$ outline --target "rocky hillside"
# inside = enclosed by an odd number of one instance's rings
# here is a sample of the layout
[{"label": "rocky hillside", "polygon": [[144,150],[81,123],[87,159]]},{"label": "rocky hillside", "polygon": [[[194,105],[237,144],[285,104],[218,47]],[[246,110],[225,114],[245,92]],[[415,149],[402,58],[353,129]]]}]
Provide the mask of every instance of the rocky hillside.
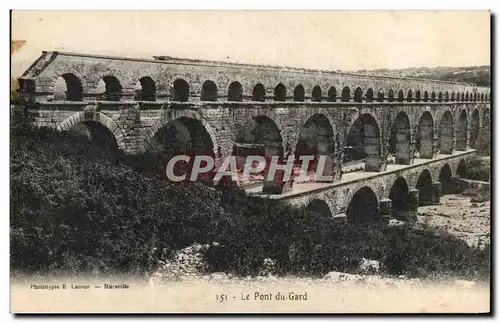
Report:
[{"label": "rocky hillside", "polygon": [[473,84],[480,86],[490,86],[490,80],[491,76],[490,66],[485,65],[483,66],[461,67],[438,67],[432,68],[426,67],[399,69],[387,69],[363,70],[355,71],[358,73],[378,75],[398,77],[409,77],[429,79],[458,82],[463,82]]}]

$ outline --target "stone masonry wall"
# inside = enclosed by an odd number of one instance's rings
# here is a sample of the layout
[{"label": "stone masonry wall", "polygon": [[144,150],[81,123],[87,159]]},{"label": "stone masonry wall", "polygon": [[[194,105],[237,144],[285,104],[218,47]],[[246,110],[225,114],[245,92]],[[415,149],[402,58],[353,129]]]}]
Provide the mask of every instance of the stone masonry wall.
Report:
[{"label": "stone masonry wall", "polygon": [[[253,117],[264,116],[270,119],[280,131],[284,147],[289,146],[293,150],[296,146],[301,128],[314,114],[324,115],[328,119],[334,134],[340,140],[334,148],[335,154],[341,154],[347,134],[355,119],[364,114],[371,114],[376,121],[380,131],[380,143],[382,147],[382,155],[387,153],[388,136],[398,114],[406,114],[410,123],[410,143],[415,140],[420,118],[425,111],[429,112],[433,118],[435,146],[440,139],[442,117],[447,110],[452,114],[455,137],[457,132],[459,113],[465,109],[468,117],[467,130],[471,130],[471,115],[477,108],[480,116],[477,126],[480,130],[483,126],[483,120],[488,120],[489,103],[448,103],[424,105],[406,103],[390,104],[341,104],[327,105],[317,104],[289,105],[285,104],[277,105],[263,104],[259,106],[230,106],[222,104],[182,108],[156,103],[136,103],[132,102],[98,103],[40,103],[27,107],[36,125],[56,128],[67,119],[84,111],[96,111],[112,120],[117,126],[123,138],[125,151],[133,153],[143,148],[159,129],[170,121],[182,117],[186,117],[199,120],[210,135],[214,145],[214,150],[220,150],[222,156],[230,154],[237,135]],[[81,116],[77,120],[84,121],[85,115]]]}]

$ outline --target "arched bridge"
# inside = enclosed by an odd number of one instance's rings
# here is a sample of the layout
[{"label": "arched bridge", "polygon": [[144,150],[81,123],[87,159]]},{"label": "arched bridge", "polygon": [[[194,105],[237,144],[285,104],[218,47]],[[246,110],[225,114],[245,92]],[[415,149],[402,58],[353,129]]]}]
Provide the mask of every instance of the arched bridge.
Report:
[{"label": "arched bridge", "polygon": [[439,201],[440,192],[457,177],[457,169],[472,156],[479,137],[490,135],[490,89],[469,84],[421,79],[388,77],[327,71],[182,59],[160,56],[149,59],[124,58],[59,52],[44,52],[20,78],[20,108],[32,118],[37,125],[65,130],[99,128],[112,137],[118,148],[127,153],[137,153],[153,147],[180,147],[185,150],[204,150],[216,158],[216,166],[228,155],[244,156],[255,152],[276,154],[282,157],[305,155],[326,156],[326,174],[333,176],[333,183],[316,183],[315,178],[315,163],[310,168],[311,178],[304,183],[290,182],[283,186],[265,182],[247,190],[254,192],[280,193],[278,197],[312,205],[319,210],[354,217],[348,201],[370,197],[377,213],[384,213],[387,208],[403,213],[411,205]]}]

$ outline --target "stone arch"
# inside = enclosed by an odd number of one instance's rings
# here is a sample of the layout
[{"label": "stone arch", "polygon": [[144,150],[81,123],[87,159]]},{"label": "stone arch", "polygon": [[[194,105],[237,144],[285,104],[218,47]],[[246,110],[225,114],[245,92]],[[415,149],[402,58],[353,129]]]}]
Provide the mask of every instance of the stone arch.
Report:
[{"label": "stone arch", "polygon": [[417,90],[415,96],[415,100],[416,102],[420,102],[421,100],[421,94],[420,90]]},{"label": "stone arch", "polygon": [[429,94],[428,91],[424,91],[424,95],[423,100],[424,102],[428,102],[429,98]]},{"label": "stone arch", "polygon": [[286,101],[286,88],[284,84],[282,83],[280,83],[275,87],[274,92],[274,101]]},{"label": "stone arch", "polygon": [[380,171],[382,165],[381,154],[381,133],[379,125],[380,124],[372,114],[367,112],[359,114],[357,118],[351,123],[346,132],[347,136],[344,141],[345,142],[344,151],[344,162],[364,160],[366,171]]},{"label": "stone arch", "polygon": [[397,101],[399,102],[403,102],[404,100],[404,94],[403,90],[399,90],[401,91],[398,91],[398,97]]},{"label": "stone arch", "polygon": [[481,93],[481,95],[480,100],[482,101],[486,100],[485,99],[484,93]]},{"label": "stone arch", "polygon": [[410,88],[407,93],[407,102],[412,102],[413,98],[412,97],[412,91]]},{"label": "stone arch", "polygon": [[433,91],[431,94],[430,100],[432,101],[430,102],[435,102],[436,100],[436,93]]},{"label": "stone arch", "polygon": [[164,117],[157,119],[151,126],[144,136],[143,148],[145,148],[160,129],[167,125],[170,121],[174,121],[181,118],[192,119],[198,121],[203,127],[209,136],[213,146],[213,151],[214,153],[218,152],[218,142],[217,137],[215,131],[209,123],[201,115],[194,111],[190,110],[178,109],[170,110],[170,114]]},{"label": "stone arch", "polygon": [[266,91],[264,85],[261,83],[259,83],[255,85],[252,93],[252,101],[263,102],[265,101]]},{"label": "stone arch", "polygon": [[419,121],[419,125],[416,138],[417,143],[415,148],[418,149],[420,158],[431,159],[433,158],[434,126],[434,120],[432,115],[429,111],[425,111],[421,116]]},{"label": "stone arch", "polygon": [[138,101],[156,101],[156,84],[152,78],[148,76],[144,76],[138,80],[138,84],[136,84],[135,93],[135,100]]},{"label": "stone arch", "polygon": [[461,101],[465,101],[465,95],[462,91],[461,96]]},{"label": "stone arch", "polygon": [[378,213],[379,209],[378,200],[377,196],[371,188],[367,186],[365,186],[356,191],[348,205],[346,213],[348,223],[361,224],[373,221],[377,219],[379,215]]},{"label": "stone arch", "polygon": [[294,101],[300,102],[304,102],[305,100],[305,92],[304,87],[300,84],[296,86],[294,90]]},{"label": "stone arch", "polygon": [[271,124],[275,125],[279,132],[283,142],[284,142],[289,139],[289,138],[286,126],[278,116],[270,109],[262,109],[254,110],[256,109],[251,109],[248,113],[246,119],[246,123],[251,122],[251,119],[262,118],[266,118],[273,122]]},{"label": "stone arch", "polygon": [[477,108],[473,110],[471,117],[470,141],[470,147],[471,145],[474,149],[476,146],[476,142],[479,135],[480,118],[479,113],[479,108],[478,110]]},{"label": "stone arch", "polygon": [[377,97],[377,101],[379,102],[383,102],[385,98],[384,97],[384,92],[381,88],[378,92]]},{"label": "stone arch", "polygon": [[348,87],[344,87],[342,91],[342,96],[341,101],[344,102],[349,102],[350,100],[350,88]]},{"label": "stone arch", "polygon": [[[283,161],[286,152],[283,145],[285,141],[282,124],[276,122],[271,114],[260,114],[256,113],[248,117],[246,122],[236,127],[237,132],[235,137],[232,151],[232,155],[236,157],[236,165],[239,173],[243,172],[247,156],[260,156],[268,159],[274,156],[278,156],[279,161]],[[255,180],[254,176],[250,176]]]},{"label": "stone arch", "polygon": [[298,139],[295,145],[295,162],[299,168],[302,163],[300,157],[305,155],[310,156],[314,156],[314,160],[309,163],[308,173],[311,172],[316,175],[318,169],[317,168],[320,158],[324,158],[325,160],[324,168],[322,169],[323,173],[318,175],[329,176],[333,176],[335,161],[335,132],[334,125],[328,115],[321,113],[315,113],[308,118],[301,128],[299,134]]},{"label": "stone arch", "polygon": [[391,88],[388,92],[388,102],[393,102],[394,100],[394,92]]},{"label": "stone arch", "polygon": [[473,97],[473,101],[477,101],[477,94],[478,93],[474,92]]},{"label": "stone arch", "polygon": [[241,83],[237,81],[233,81],[229,86],[228,91],[228,101],[234,101],[238,102],[243,100],[243,87]]},{"label": "stone arch", "polygon": [[407,219],[407,214],[409,210],[409,187],[405,178],[403,177],[398,177],[394,182],[392,186],[390,191],[389,198],[392,202],[392,213],[395,218],[405,220]]},{"label": "stone arch", "polygon": [[328,102],[336,102],[337,96],[337,92],[335,87],[333,85],[328,91]]},{"label": "stone arch", "polygon": [[447,90],[444,95],[444,100],[445,102],[449,102],[449,93]]},{"label": "stone arch", "polygon": [[208,80],[203,83],[200,96],[200,100],[203,101],[217,101],[218,93],[218,88],[214,81]]},{"label": "stone arch", "polygon": [[467,112],[464,108],[460,113],[459,115],[457,127],[457,135],[456,146],[456,150],[461,151],[466,151],[467,149],[467,141],[468,123]]},{"label": "stone arch", "polygon": [[398,164],[410,164],[411,157],[410,150],[411,126],[410,121],[408,115],[404,112],[399,112],[395,118],[392,123],[390,139],[391,143],[391,152],[395,154],[395,162]]},{"label": "stone arch", "polygon": [[469,92],[467,91],[465,95],[465,101],[469,101]]},{"label": "stone arch", "polygon": [[180,79],[176,79],[173,83],[173,87],[171,89],[172,94],[171,92],[172,101],[174,101],[185,102],[189,100],[190,88],[188,83],[183,79],[179,78]]},{"label": "stone arch", "polygon": [[354,93],[354,102],[362,102],[363,96],[363,92],[361,88],[359,87],[357,87]]},{"label": "stone arch", "polygon": [[451,101],[454,102],[455,100],[455,94],[456,93],[452,92],[451,97]]},{"label": "stone arch", "polygon": [[462,178],[466,178],[467,174],[467,164],[465,160],[466,159],[461,159],[457,167],[456,173],[458,177]]},{"label": "stone arch", "polygon": [[438,94],[438,102],[442,102],[443,100],[443,93],[440,91]]},{"label": "stone arch", "polygon": [[333,216],[334,215],[334,211],[330,206],[325,200],[320,199],[315,199],[311,200],[307,205],[305,210],[310,211],[318,213],[324,215],[324,216],[329,218]]},{"label": "stone arch", "polygon": [[433,192],[432,182],[433,182],[431,173],[428,169],[424,169],[420,174],[417,181],[416,187],[419,191],[419,206],[423,206],[432,204]]},{"label": "stone arch", "polygon": [[74,74],[70,73],[66,73],[58,77],[54,85],[54,100],[59,101],[57,100],[72,101],[83,101],[83,88],[81,80]]},{"label": "stone arch", "polygon": [[482,125],[483,129],[488,132],[489,132],[490,128],[490,109],[486,108],[485,108],[483,112]]},{"label": "stone arch", "polygon": [[[193,114],[181,112],[180,108],[176,111],[172,113],[165,118],[158,120],[161,125],[156,132],[147,143],[146,148],[153,148],[153,151],[158,153],[156,163],[160,174],[164,174],[165,168],[172,157],[180,155],[188,156],[189,160],[176,163],[173,167],[173,171],[176,176],[186,174],[185,181],[190,181],[193,175],[197,175],[197,177],[192,179],[212,187],[215,174],[215,165],[213,165],[209,172],[205,172],[201,174],[193,174],[193,167],[196,157],[200,156],[207,157],[214,159],[218,157],[218,148],[216,143],[206,127],[202,124],[201,119],[192,118]],[[207,162],[202,160],[201,167],[207,166]]]},{"label": "stone arch", "polygon": [[441,119],[440,136],[440,154],[452,154],[453,150],[454,132],[454,127],[453,116],[449,110],[445,111]]},{"label": "stone arch", "polygon": [[316,85],[313,89],[312,93],[311,100],[315,102],[321,102],[322,100],[322,91],[320,86],[318,85]]},{"label": "stone arch", "polygon": [[440,170],[439,175],[439,181],[442,185],[442,195],[453,194],[454,192],[452,178],[452,171],[450,165],[447,163],[445,163]]},{"label": "stone arch", "polygon": [[369,88],[366,93],[366,102],[373,102],[374,98],[374,93],[372,88]]},{"label": "stone arch", "polygon": [[[20,78],[18,78],[14,80],[14,84],[10,85],[12,86],[12,90],[16,91],[15,93],[17,97],[27,102],[32,102],[36,99],[34,97],[36,88],[40,81],[39,80]],[[16,82],[18,86],[16,90]]]},{"label": "stone arch", "polygon": [[93,121],[99,123],[103,126],[108,129],[115,139],[117,145],[120,150],[127,152],[127,149],[124,138],[125,138],[124,134],[119,126],[108,116],[100,112],[94,111],[81,111],[72,115],[61,122],[57,127],[57,131],[67,131],[75,125],[81,123],[88,121]]},{"label": "stone arch", "polygon": [[106,75],[100,80],[96,89],[96,92],[101,94],[101,99],[107,101],[120,101],[122,92],[122,86],[119,80],[114,76],[110,75]]}]

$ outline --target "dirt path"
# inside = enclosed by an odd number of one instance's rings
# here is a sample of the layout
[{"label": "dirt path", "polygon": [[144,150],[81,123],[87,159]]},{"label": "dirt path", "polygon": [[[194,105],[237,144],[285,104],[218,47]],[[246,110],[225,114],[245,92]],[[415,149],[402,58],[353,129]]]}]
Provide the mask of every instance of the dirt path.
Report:
[{"label": "dirt path", "polygon": [[418,208],[418,219],[417,223],[421,225],[427,225],[461,238],[470,246],[481,247],[490,242],[490,201],[479,203],[475,203],[471,202],[471,197],[467,196],[454,194],[442,196],[440,205],[426,206]]}]

